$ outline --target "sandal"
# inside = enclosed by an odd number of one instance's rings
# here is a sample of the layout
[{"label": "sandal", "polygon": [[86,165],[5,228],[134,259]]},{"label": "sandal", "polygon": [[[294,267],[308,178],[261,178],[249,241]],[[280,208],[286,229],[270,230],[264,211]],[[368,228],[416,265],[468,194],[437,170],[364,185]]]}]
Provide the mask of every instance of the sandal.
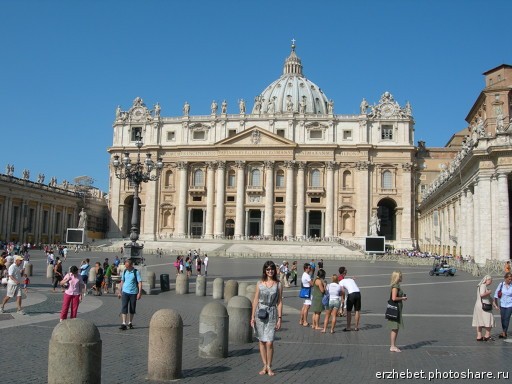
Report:
[{"label": "sandal", "polygon": [[343,331],[344,332],[348,332],[352,330],[350,329],[344,328]]},{"label": "sandal", "polygon": [[265,365],[263,368],[259,373],[259,375],[265,375],[267,372],[267,368]]},{"label": "sandal", "polygon": [[267,369],[267,374],[270,376],[274,376],[275,374],[271,369],[269,366]]}]

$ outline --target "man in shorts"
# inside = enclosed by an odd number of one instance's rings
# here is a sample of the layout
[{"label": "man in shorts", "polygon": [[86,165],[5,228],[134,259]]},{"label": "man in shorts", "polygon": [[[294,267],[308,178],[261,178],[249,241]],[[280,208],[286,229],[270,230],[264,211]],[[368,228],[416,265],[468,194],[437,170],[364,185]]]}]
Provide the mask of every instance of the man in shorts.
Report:
[{"label": "man in shorts", "polygon": [[123,324],[120,326],[120,330],[133,329],[132,321],[136,311],[136,301],[140,300],[142,291],[142,279],[139,271],[133,267],[133,262],[129,258],[125,262],[125,269],[122,274],[119,289],[118,297],[122,299],[122,307],[121,312]]},{"label": "man in shorts", "polygon": [[17,307],[17,313],[21,315],[25,315],[25,313],[22,309],[22,272],[21,265],[24,259],[20,256],[16,256],[13,264],[9,266],[8,272],[7,293],[3,300],[0,311],[0,313],[5,313],[4,306],[11,298],[16,297]]},{"label": "man in shorts", "polygon": [[[339,281],[339,284],[342,289],[342,291],[347,293],[346,309],[347,313],[347,325],[345,329],[343,329],[344,332],[351,331],[351,312],[353,308],[355,311],[355,326],[354,331],[359,331],[360,318],[361,304],[361,297],[360,290],[356,283],[355,283],[354,279],[346,277],[347,269],[343,267],[343,271],[340,267],[340,273],[342,270],[343,280]],[[345,293],[341,296],[344,297]]]}]

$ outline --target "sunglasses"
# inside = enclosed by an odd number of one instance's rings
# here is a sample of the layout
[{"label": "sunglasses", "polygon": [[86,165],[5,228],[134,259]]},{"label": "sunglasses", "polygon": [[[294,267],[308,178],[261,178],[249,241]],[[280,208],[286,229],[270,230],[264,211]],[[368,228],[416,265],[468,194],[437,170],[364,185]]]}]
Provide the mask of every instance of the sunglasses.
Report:
[{"label": "sunglasses", "polygon": [[268,271],[272,271],[273,273],[274,269],[275,268],[266,268],[267,273]]}]

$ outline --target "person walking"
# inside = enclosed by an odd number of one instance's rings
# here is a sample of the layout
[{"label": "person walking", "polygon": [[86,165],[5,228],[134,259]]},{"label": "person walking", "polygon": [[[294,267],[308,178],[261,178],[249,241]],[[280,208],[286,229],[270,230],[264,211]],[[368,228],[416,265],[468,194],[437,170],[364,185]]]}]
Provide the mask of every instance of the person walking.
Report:
[{"label": "person walking", "polygon": [[85,285],[79,274],[78,275],[79,270],[77,266],[70,266],[70,272],[64,276],[60,283],[60,285],[67,288],[64,293],[63,301],[60,316],[60,321],[67,319],[69,308],[71,307],[70,319],[76,318],[79,304],[82,301],[85,290]]},{"label": "person walking", "polygon": [[[399,317],[396,321],[388,320],[388,326],[391,328],[390,341],[391,344],[390,349],[391,352],[402,352],[396,345],[396,341],[398,334],[399,329],[403,326],[402,314],[403,302],[407,300],[406,296],[403,292],[400,286],[400,282],[402,281],[402,275],[401,271],[394,271],[391,276],[391,292],[390,294],[391,300],[398,303]],[[348,317],[350,316],[350,312],[348,312]]]},{"label": "person walking", "polygon": [[207,272],[209,259],[206,253],[204,254],[204,258],[203,260],[205,276],[207,276]]},{"label": "person walking", "polygon": [[[472,322],[472,326],[476,327],[477,335],[476,341],[494,341],[491,335],[491,328],[495,326],[494,317],[492,311],[492,304],[498,310],[498,306],[492,300],[492,292],[489,288],[493,278],[489,275],[485,275],[478,285],[476,300],[474,307]],[[483,304],[491,305],[491,310],[487,311],[483,311]],[[485,328],[485,336],[482,336],[482,328]]]},{"label": "person walking", "polygon": [[251,325],[255,330],[256,336],[259,340],[259,347],[261,358],[263,363],[263,367],[259,374],[273,376],[276,375],[272,369],[273,352],[274,354],[273,344],[275,331],[281,329],[283,304],[282,303],[282,288],[277,277],[277,269],[275,264],[271,261],[264,262],[261,280],[257,283],[254,299],[252,305]]},{"label": "person walking", "polygon": [[131,259],[127,259],[125,262],[125,269],[122,274],[119,288],[118,297],[122,299],[122,307],[121,311],[122,321],[121,330],[133,329],[132,321],[136,312],[136,301],[141,299],[142,287],[142,281],[140,273],[137,269],[134,268],[133,263]]},{"label": "person walking", "polygon": [[19,256],[15,256],[14,263],[9,266],[8,271],[8,275],[7,290],[6,295],[3,300],[0,310],[0,313],[5,313],[4,309],[5,305],[11,298],[16,297],[17,309],[17,314],[26,315],[22,308],[22,293],[21,289],[22,277],[22,270],[20,267],[23,261],[23,257]]},{"label": "person walking", "polygon": [[499,305],[501,320],[502,332],[498,337],[505,340],[508,336],[507,332],[512,314],[512,273],[508,272],[504,276],[504,281],[499,284],[495,292],[494,297],[494,303],[497,308]]}]

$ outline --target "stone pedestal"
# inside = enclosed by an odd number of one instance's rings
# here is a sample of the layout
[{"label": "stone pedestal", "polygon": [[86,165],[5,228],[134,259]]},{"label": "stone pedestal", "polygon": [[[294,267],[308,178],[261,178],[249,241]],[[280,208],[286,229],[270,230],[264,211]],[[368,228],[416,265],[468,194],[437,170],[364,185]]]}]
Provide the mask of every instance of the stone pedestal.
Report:
[{"label": "stone pedestal", "polygon": [[199,357],[206,358],[226,358],[228,355],[229,319],[228,313],[224,305],[218,302],[211,302],[204,307],[200,314],[199,323]]}]

